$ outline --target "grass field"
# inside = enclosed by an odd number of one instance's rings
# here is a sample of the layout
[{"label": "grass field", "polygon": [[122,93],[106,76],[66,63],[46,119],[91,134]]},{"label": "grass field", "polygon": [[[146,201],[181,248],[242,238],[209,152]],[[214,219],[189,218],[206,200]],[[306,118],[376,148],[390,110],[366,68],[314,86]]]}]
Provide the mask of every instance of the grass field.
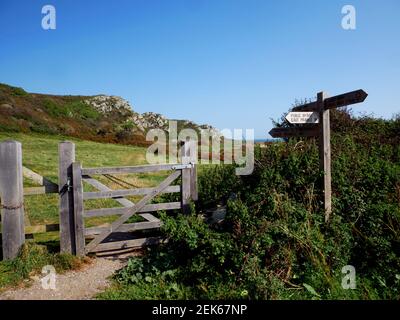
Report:
[{"label": "grass field", "polygon": [[[75,139],[68,137],[36,134],[4,133],[0,132],[0,141],[11,139],[22,143],[23,161],[24,166],[47,178],[53,182],[58,183],[58,143],[67,140],[76,143],[76,159],[81,162],[83,167],[127,166],[132,165],[146,164],[145,153],[146,149],[142,147],[99,143]],[[25,196],[25,211],[31,225],[53,224],[59,222],[58,205],[58,194],[48,194],[46,195],[39,195]],[[160,173],[151,173],[119,176],[115,175],[107,177],[103,176],[95,176],[102,182],[112,189],[121,189],[156,186],[169,172]],[[120,207],[119,203],[111,199],[102,199],[85,201],[85,209]],[[35,234],[34,240],[38,242],[58,241],[58,232],[49,232],[44,234]],[[113,221],[117,217],[109,216],[109,217],[93,218],[85,220],[86,226],[94,226]],[[24,187],[31,187],[36,185],[31,181],[24,179]],[[96,191],[90,185],[84,185],[84,191]],[[135,216],[133,221],[142,221],[141,217]],[[136,202],[139,197],[127,197]]]}]

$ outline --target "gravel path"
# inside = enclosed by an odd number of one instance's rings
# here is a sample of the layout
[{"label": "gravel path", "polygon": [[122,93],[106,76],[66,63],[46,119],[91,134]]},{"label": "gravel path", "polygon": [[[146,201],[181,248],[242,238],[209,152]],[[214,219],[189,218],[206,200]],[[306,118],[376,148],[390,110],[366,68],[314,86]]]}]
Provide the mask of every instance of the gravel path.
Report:
[{"label": "gravel path", "polygon": [[102,258],[95,258],[92,262],[81,269],[76,271],[70,271],[56,276],[55,290],[49,289],[43,289],[41,279],[43,275],[39,274],[39,276],[33,278],[33,284],[29,287],[18,288],[8,290],[0,294],[0,300],[89,300],[96,294],[101,292],[110,285],[109,277],[116,271],[125,266],[129,255],[112,257]]}]

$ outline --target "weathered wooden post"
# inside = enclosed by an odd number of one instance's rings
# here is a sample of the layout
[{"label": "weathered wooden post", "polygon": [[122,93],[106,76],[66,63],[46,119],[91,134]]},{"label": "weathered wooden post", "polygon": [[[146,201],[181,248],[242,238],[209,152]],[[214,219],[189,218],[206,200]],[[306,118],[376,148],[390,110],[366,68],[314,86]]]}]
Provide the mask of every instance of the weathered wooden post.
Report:
[{"label": "weathered wooden post", "polygon": [[2,234],[3,260],[15,259],[21,247],[25,243],[24,226],[24,215],[23,192],[22,155],[22,150],[21,143],[16,141],[5,141],[0,144],[0,185]]},{"label": "weathered wooden post", "polygon": [[[182,180],[181,187],[181,205],[183,213],[190,213],[191,187],[191,174],[192,176],[191,168],[183,168],[182,171],[181,182]],[[186,165],[190,164],[191,160],[190,151],[190,143],[185,141],[181,147],[181,164]]]},{"label": "weathered wooden post", "polygon": [[326,92],[319,92],[317,95],[317,101],[319,112],[319,148],[320,166],[320,170],[324,173],[323,180],[323,199],[325,214],[325,222],[328,222],[329,220],[332,209],[332,198],[331,175],[331,154],[330,131],[330,110],[325,108],[325,104],[324,102],[327,97]]},{"label": "weathered wooden post", "polygon": [[85,239],[84,235],[83,202],[83,195],[82,172],[82,168],[80,162],[74,162],[72,165],[72,172],[73,180],[72,178],[73,192],[73,198],[74,224],[75,246],[75,254],[78,256],[85,256]]},{"label": "weathered wooden post", "polygon": [[75,145],[71,142],[66,141],[59,143],[59,208],[60,230],[60,251],[63,253],[68,253],[75,254],[75,244],[74,221],[73,201],[72,178],[72,165],[75,160]]},{"label": "weathered wooden post", "polygon": [[190,155],[189,153],[189,160],[192,165],[192,167],[190,170],[190,190],[191,198],[194,202],[198,200],[198,196],[197,175],[197,170],[198,152],[197,147],[198,149],[197,141],[191,140],[190,142],[186,142],[189,144]]}]

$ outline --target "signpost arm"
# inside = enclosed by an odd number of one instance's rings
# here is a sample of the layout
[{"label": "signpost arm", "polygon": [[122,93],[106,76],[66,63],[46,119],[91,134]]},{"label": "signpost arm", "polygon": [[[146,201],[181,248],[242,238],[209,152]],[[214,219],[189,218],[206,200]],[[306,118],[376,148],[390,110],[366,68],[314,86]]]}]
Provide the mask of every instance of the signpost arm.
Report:
[{"label": "signpost arm", "polygon": [[323,181],[323,200],[325,212],[325,222],[328,222],[331,214],[332,208],[332,201],[331,196],[332,192],[331,187],[331,156],[330,133],[330,113],[329,109],[325,111],[325,104],[324,102],[327,97],[326,92],[319,92],[317,96],[317,102],[319,109],[320,118],[319,123],[320,123],[319,127],[320,131],[319,138],[320,169],[324,172]]},{"label": "signpost arm", "polygon": [[[295,123],[299,124],[306,123],[320,123],[315,127],[300,127],[278,128],[274,128],[268,133],[273,137],[300,137],[318,136],[319,145],[320,169],[324,174],[322,185],[323,193],[323,200],[325,212],[325,222],[328,223],[332,210],[331,170],[331,156],[330,133],[330,109],[337,108],[362,102],[365,100],[368,95],[364,90],[360,89],[354,91],[328,98],[325,92],[319,92],[317,96],[317,101],[311,102],[294,108],[285,118],[291,123]],[[318,113],[319,121],[314,118],[316,112]]]}]

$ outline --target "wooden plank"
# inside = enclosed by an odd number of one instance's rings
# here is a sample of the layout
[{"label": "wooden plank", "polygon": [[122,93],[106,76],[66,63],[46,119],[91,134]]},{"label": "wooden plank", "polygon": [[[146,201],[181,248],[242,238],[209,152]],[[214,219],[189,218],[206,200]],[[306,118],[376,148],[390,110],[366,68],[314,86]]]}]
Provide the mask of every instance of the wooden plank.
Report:
[{"label": "wooden plank", "polygon": [[3,259],[8,260],[16,258],[21,247],[25,243],[24,224],[23,184],[22,165],[22,150],[21,143],[16,141],[5,141],[0,144],[0,186],[1,208],[2,234],[2,239]]},{"label": "wooden plank", "polygon": [[[160,220],[149,213],[143,213],[139,215],[150,222],[153,222],[160,221]],[[156,207],[155,208],[156,204],[151,204],[146,206],[141,210],[145,211],[159,211],[160,209]],[[180,209],[180,202],[173,202],[175,203],[170,203],[170,208],[166,209],[162,209],[165,210]],[[149,207],[153,209],[154,210],[144,210],[147,206],[155,206],[153,207]],[[173,207],[176,206],[175,208]],[[178,206],[179,204],[179,208]]]},{"label": "wooden plank", "polygon": [[[181,184],[181,200],[182,212],[185,213],[189,213],[190,211],[191,189],[191,169],[182,169]],[[189,164],[191,159],[190,156],[190,146],[189,142],[185,142],[181,147],[181,163],[185,165],[185,164]]]},{"label": "wooden plank", "polygon": [[135,239],[132,240],[118,241],[98,244],[95,248],[92,249],[91,252],[97,252],[115,250],[121,250],[131,248],[139,248],[145,246],[154,245],[159,244],[164,242],[162,237],[151,237],[147,238]]},{"label": "wooden plank", "polygon": [[[136,206],[134,205],[130,207],[116,208],[108,208],[96,209],[84,211],[84,216],[85,218],[105,216],[122,215],[128,212]],[[168,203],[148,204],[136,212],[148,212],[166,210],[172,210],[181,208],[181,202],[172,202]],[[146,218],[156,219],[151,221],[157,221],[160,220],[151,215]],[[151,216],[152,218],[148,217]]]},{"label": "wooden plank", "polygon": [[272,137],[277,138],[301,137],[314,137],[319,135],[319,132],[318,125],[316,125],[312,127],[299,127],[277,128],[273,128],[269,133]]},{"label": "wooden plank", "polygon": [[25,167],[23,167],[23,176],[33,181],[41,186],[43,186],[46,192],[44,193],[57,193],[58,191],[58,185],[54,183],[48,179]]},{"label": "wooden plank", "polygon": [[25,226],[25,234],[33,234],[50,232],[55,231],[59,231],[59,224],[50,224],[46,225],[39,225],[29,226]]},{"label": "wooden plank", "polygon": [[195,163],[193,167],[191,170],[190,182],[191,198],[193,201],[197,201],[198,199],[198,167],[197,169],[198,165],[196,164]]},{"label": "wooden plank", "polygon": [[[181,172],[175,171],[162,182],[161,182],[157,188],[155,188],[153,192],[145,196],[132,208],[127,212],[122,215],[118,220],[114,221],[111,225],[111,230],[116,230],[135,213],[144,207],[147,203],[149,201],[159,194],[181,175]],[[99,235],[87,245],[86,250],[87,253],[95,249],[110,233],[108,230],[103,232]]]},{"label": "wooden plank", "polygon": [[[84,181],[97,189],[101,191],[114,191],[108,187],[97,180],[87,175],[83,175],[83,181]],[[134,205],[134,203],[126,199],[122,198],[116,198],[113,200],[115,200],[121,204],[126,207],[130,207]]]},{"label": "wooden plank", "polygon": [[360,103],[364,101],[368,95],[366,92],[361,89],[346,93],[325,99],[324,102],[324,109],[327,110],[340,107],[351,105],[358,103]]},{"label": "wooden plank", "polygon": [[[91,185],[101,191],[112,191],[112,189],[108,188],[108,187],[97,180],[87,175],[83,175],[83,180]],[[133,202],[123,198],[114,198],[114,200],[121,204],[125,207],[130,207],[135,206]],[[159,219],[148,213],[144,214],[143,213],[139,213],[139,215],[149,221],[159,221]]]},{"label": "wooden plank", "polygon": [[[124,249],[119,250],[105,251],[101,252],[97,252],[95,253],[96,257],[115,256],[121,254],[132,253],[137,250],[144,248],[141,246],[137,247],[132,247]],[[162,240],[162,244],[168,243],[168,239]]]},{"label": "wooden plank", "polygon": [[165,171],[172,170],[173,166],[178,164],[155,164],[153,165],[134,166],[118,167],[114,167],[92,168],[82,168],[82,175],[92,175],[113,174],[120,174],[139,173],[154,172],[161,171]]},{"label": "wooden plank", "polygon": [[[145,195],[152,192],[155,188],[137,188],[139,189],[117,190],[108,191],[92,192],[86,192],[82,195],[84,200],[93,199],[108,198],[112,198],[130,196],[141,195]],[[169,186],[169,187],[165,189],[162,193],[173,193],[180,192],[180,186]]]},{"label": "wooden plank", "polygon": [[330,133],[330,111],[324,107],[326,99],[326,95],[324,92],[320,92],[317,99],[320,109],[320,123],[319,130],[320,128],[319,143],[320,169],[324,172],[323,183],[323,200],[325,212],[325,222],[328,222],[332,210],[331,205],[331,156]]},{"label": "wooden plank", "polygon": [[198,152],[198,146],[197,141],[190,141],[190,149],[189,160],[193,165],[190,171],[190,197],[192,201],[197,201],[198,199],[198,189],[197,172]]},{"label": "wooden plank", "polygon": [[[324,109],[327,110],[331,109],[350,105],[362,102],[365,100],[368,95],[364,90],[361,89],[335,96],[328,98],[324,101]],[[295,107],[291,110],[296,111],[320,111],[320,106],[318,101],[314,101],[316,102],[312,102],[299,106]]]},{"label": "wooden plank", "polygon": [[39,187],[30,187],[24,188],[24,195],[26,196],[31,195],[50,194],[54,193],[58,193],[58,185],[55,187],[47,187],[43,186]]},{"label": "wooden plank", "polygon": [[296,112],[300,111],[305,112],[319,112],[319,107],[317,102],[316,101],[308,103],[292,108],[292,111]]},{"label": "wooden plank", "polygon": [[59,195],[59,208],[60,230],[60,251],[63,253],[74,253],[75,245],[73,202],[73,197],[72,188],[67,187],[68,180],[72,186],[72,164],[75,160],[75,145],[71,142],[65,141],[60,143],[59,144]]},{"label": "wooden plank", "polygon": [[[35,195],[46,194],[46,190],[44,186],[40,186],[42,187],[28,187],[23,189],[24,195],[24,196],[31,195]],[[58,193],[58,190],[57,191]]]},{"label": "wooden plank", "polygon": [[85,253],[84,223],[83,216],[83,192],[82,177],[81,164],[78,162],[74,162],[72,165],[72,172],[73,178],[72,182],[73,190],[74,214],[74,219],[75,241],[75,254],[78,256],[83,256]]},{"label": "wooden plank", "polygon": [[[159,228],[161,225],[161,221],[149,222],[151,221],[147,221],[145,222],[141,222],[126,224],[121,225],[118,230],[118,232],[133,232],[138,230],[153,229]],[[85,228],[85,236],[92,235],[96,235],[101,233],[107,230],[111,232],[112,232],[111,227],[110,225],[106,226],[98,227]]]}]

